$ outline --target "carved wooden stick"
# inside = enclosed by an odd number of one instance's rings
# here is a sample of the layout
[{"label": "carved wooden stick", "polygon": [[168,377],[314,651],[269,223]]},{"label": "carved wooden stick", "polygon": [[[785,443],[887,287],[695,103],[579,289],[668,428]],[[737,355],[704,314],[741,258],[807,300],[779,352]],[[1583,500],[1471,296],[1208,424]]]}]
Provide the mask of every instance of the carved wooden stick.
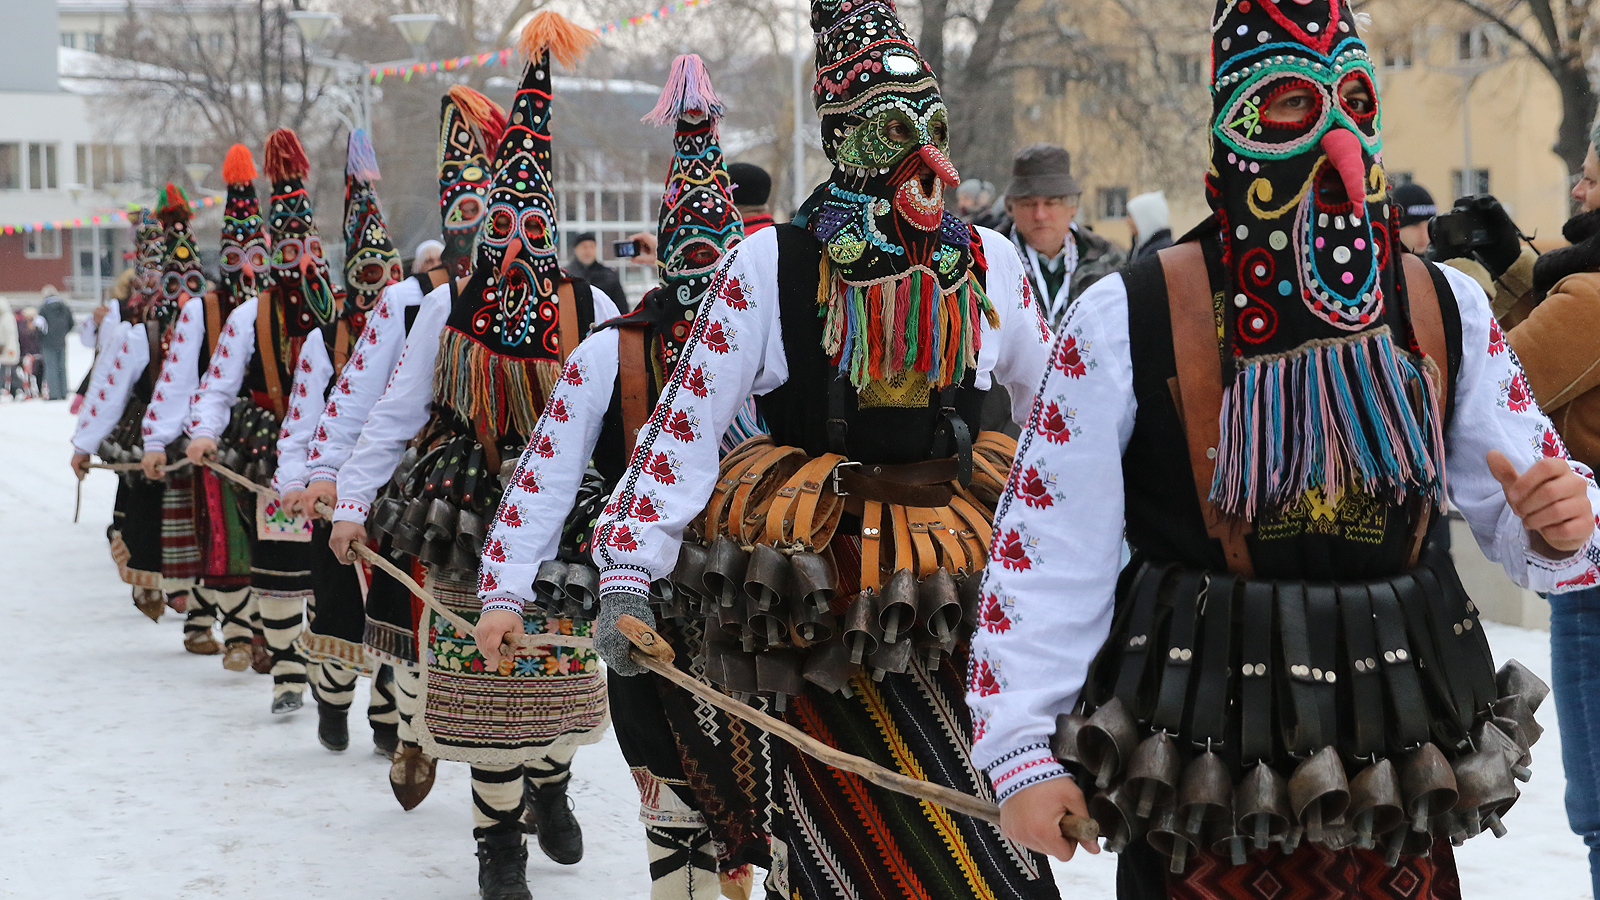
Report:
[{"label": "carved wooden stick", "polygon": [[[871,761],[827,745],[789,724],[759,711],[700,682],[680,670],[673,664],[674,654],[669,644],[647,624],[632,616],[624,615],[618,620],[618,628],[634,645],[634,661],[726,712],[786,741],[808,755],[830,766],[853,773],[880,787],[937,804],[953,811],[993,823],[999,823],[999,808],[995,803],[946,787],[896,772]],[[1070,814],[1062,818],[1060,825],[1063,836],[1081,842],[1096,841],[1099,836],[1099,826],[1093,819]]]}]

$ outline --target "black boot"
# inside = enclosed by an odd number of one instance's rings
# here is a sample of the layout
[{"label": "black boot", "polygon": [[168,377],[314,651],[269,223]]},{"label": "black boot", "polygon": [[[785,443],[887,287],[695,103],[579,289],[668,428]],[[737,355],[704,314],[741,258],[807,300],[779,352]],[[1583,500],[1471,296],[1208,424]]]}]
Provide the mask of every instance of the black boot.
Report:
[{"label": "black boot", "polygon": [[348,715],[348,707],[340,707],[318,700],[317,706],[319,719],[317,731],[319,742],[330,751],[341,752],[347,749],[349,744]]},{"label": "black boot", "polygon": [[581,827],[572,810],[572,804],[567,794],[569,777],[555,783],[537,785],[525,782],[525,805],[524,824],[528,833],[537,833],[539,846],[549,859],[563,865],[574,865],[583,858],[583,841]]},{"label": "black boot", "polygon": [[389,759],[393,758],[399,747],[398,724],[373,722],[371,725],[373,733],[374,750],[376,754]]},{"label": "black boot", "polygon": [[532,900],[527,884],[526,869],[528,853],[522,834],[517,831],[489,833],[478,842],[477,857],[479,861],[478,880],[481,900]]}]

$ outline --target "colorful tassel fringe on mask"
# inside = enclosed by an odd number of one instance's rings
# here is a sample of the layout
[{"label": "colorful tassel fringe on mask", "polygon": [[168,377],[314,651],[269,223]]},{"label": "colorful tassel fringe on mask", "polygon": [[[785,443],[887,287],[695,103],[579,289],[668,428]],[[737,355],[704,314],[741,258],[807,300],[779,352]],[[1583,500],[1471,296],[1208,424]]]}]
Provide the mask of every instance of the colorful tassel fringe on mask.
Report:
[{"label": "colorful tassel fringe on mask", "polygon": [[1408,496],[1420,496],[1442,511],[1445,499],[1443,422],[1435,389],[1439,374],[1430,361],[1419,364],[1396,350],[1388,327],[1345,338],[1314,342],[1287,354],[1243,362],[1223,404],[1218,462],[1210,497],[1223,512],[1253,520],[1261,513],[1289,507],[1310,488],[1319,487],[1331,503],[1347,490],[1360,488],[1381,500],[1400,505]]},{"label": "colorful tassel fringe on mask", "polygon": [[523,359],[494,353],[483,344],[452,328],[446,328],[443,333],[433,381],[436,401],[451,410],[461,419],[483,426],[491,440],[510,433],[525,437],[531,434],[544,405],[561,374],[562,364],[556,359]]},{"label": "colorful tassel fringe on mask", "polygon": [[988,296],[970,273],[948,292],[942,292],[937,274],[921,265],[887,279],[863,284],[851,283],[832,273],[827,255],[821,257],[818,298],[819,314],[825,318],[823,349],[858,390],[873,381],[882,381],[909,370],[924,374],[934,390],[960,383],[976,364],[981,342],[981,316],[997,329],[1000,323]]}]

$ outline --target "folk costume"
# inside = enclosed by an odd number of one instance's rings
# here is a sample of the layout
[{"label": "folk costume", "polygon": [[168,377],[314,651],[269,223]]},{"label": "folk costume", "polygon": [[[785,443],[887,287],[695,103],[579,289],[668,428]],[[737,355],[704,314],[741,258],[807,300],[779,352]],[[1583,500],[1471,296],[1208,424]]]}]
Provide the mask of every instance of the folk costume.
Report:
[{"label": "folk costume", "polygon": [[[116,322],[105,322],[102,327],[106,351],[100,354],[93,366],[84,404],[80,407],[72,443],[76,453],[95,454],[108,463],[134,463],[143,456],[140,423],[159,371],[159,356],[155,367],[151,367],[145,324],[146,313],[157,303],[164,243],[162,223],[146,207],[134,215],[135,273],[133,291]],[[161,585],[160,508],[165,482],[152,482],[136,471],[120,474],[108,536],[112,557],[123,581],[131,587],[135,606],[153,619],[159,619],[166,604]]]},{"label": "folk costume", "polygon": [[[1304,897],[1459,897],[1451,845],[1500,825],[1539,731],[1531,716],[1548,689],[1513,661],[1496,674],[1476,611],[1447,556],[1423,540],[1449,497],[1461,511],[1485,553],[1529,589],[1554,592],[1595,575],[1600,544],[1555,561],[1537,553],[1485,461],[1499,449],[1520,469],[1566,450],[1525,389],[1525,377],[1472,279],[1402,253],[1383,168],[1373,65],[1345,2],[1269,3],[1223,0],[1213,20],[1212,218],[1174,247],[1096,284],[1068,311],[998,511],[970,677],[977,763],[988,769],[1001,802],[1026,786],[1072,774],[1119,858],[1120,897],[1251,898],[1260,884],[1304,885]],[[1264,114],[1277,98],[1302,89],[1312,100],[1292,117]],[[1119,520],[1135,553],[1119,578]]]},{"label": "folk costume", "polygon": [[453,86],[443,101],[439,147],[439,160],[442,231],[445,247],[441,260],[454,277],[467,277],[471,272],[476,246],[485,219],[486,199],[494,171],[492,155],[505,128],[505,112],[495,102],[466,86]]},{"label": "folk costume", "polygon": [[[209,640],[212,624],[220,617],[226,650],[223,666],[237,672],[253,665],[271,671],[256,595],[250,590],[250,533],[254,528],[254,497],[209,469],[191,471],[195,486],[196,522],[202,531],[201,544],[206,550],[206,573],[185,625],[187,635]],[[254,182],[257,172],[250,149],[241,143],[229,148],[221,171],[228,187],[221,231],[220,280],[206,296],[208,313],[214,308],[218,317],[225,316],[244,302],[255,298],[268,269],[267,241]]]},{"label": "folk costume", "polygon": [[[888,4],[816,1],[811,8],[819,62],[815,99],[834,172],[791,223],[761,230],[725,256],[620,485],[605,509],[594,541],[603,598],[595,642],[615,674],[639,672],[614,624],[624,612],[652,622],[651,587],[664,582],[707,624],[707,678],[732,694],[767,694],[789,722],[832,746],[969,793],[988,794],[987,782],[968,760],[970,734],[957,661],[964,652],[960,586],[975,586],[992,504],[1010,457],[1003,439],[970,430],[985,391],[1000,382],[1017,398],[1019,419],[1046,361],[1046,340],[1015,254],[1003,235],[970,227],[943,211],[943,190],[959,181],[944,152],[947,114],[935,81]],[[776,761],[774,829],[788,849],[788,894],[798,898],[1053,897],[1056,893],[1044,859],[1002,839],[997,828],[877,788],[796,752]],[[752,393],[771,432],[717,461],[719,437]]]},{"label": "folk costume", "polygon": [[[305,489],[308,446],[320,428],[335,376],[350,366],[357,372],[365,367],[369,315],[388,286],[402,281],[401,261],[384,223],[373,187],[379,173],[371,141],[359,128],[349,135],[344,206],[345,282],[344,305],[338,318],[317,330],[320,338],[303,341],[294,369],[294,384],[277,446],[278,462],[272,485],[282,496]],[[296,649],[313,665],[310,678],[319,713],[319,740],[332,751],[348,747],[347,716],[359,675],[371,676],[372,694],[367,713],[380,754],[392,755],[398,744],[398,715],[391,671],[367,658],[363,642],[366,621],[362,583],[355,569],[341,564],[329,546],[330,526],[323,520],[314,521],[310,553],[317,614],[296,640]]]},{"label": "folk costume", "polygon": [[[270,484],[277,464],[276,444],[293,399],[293,369],[302,345],[316,329],[332,320],[342,301],[331,282],[304,179],[310,167],[298,138],[290,129],[279,129],[268,136],[264,162],[272,187],[267,223],[271,246],[269,282],[253,297],[243,299],[228,317],[212,363],[197,394],[186,428],[191,438],[205,437],[217,441],[217,456],[224,465],[262,485]],[[282,714],[300,708],[308,678],[305,659],[294,645],[303,628],[306,604],[314,602],[310,522],[282,515],[276,501],[253,494],[250,536],[250,581],[260,609],[274,683],[272,712]]]},{"label": "folk costume", "polygon": [[[590,559],[592,531],[601,506],[619,481],[636,436],[677,363],[718,262],[743,236],[715,128],[723,110],[698,55],[678,56],[658,105],[646,120],[661,125],[675,122],[674,155],[660,210],[658,240],[661,281],[631,314],[604,324],[567,358],[567,375],[556,387],[530,439],[488,534],[480,564],[483,608],[592,619],[596,574]],[[772,869],[768,844],[770,739],[763,733],[649,676],[620,677],[608,677],[609,700],[619,743],[638,784],[650,863],[652,900],[693,900],[718,896],[722,878],[747,877],[749,863]],[[703,677],[703,617],[687,615],[686,605],[671,605],[684,616],[663,625],[688,652],[679,660],[685,670]]]},{"label": "folk costume", "polygon": [[[592,323],[616,316],[616,306],[582,282],[565,278],[556,262],[556,221],[550,177],[550,54],[572,66],[594,35],[551,12],[540,12],[525,28],[518,46],[530,60],[496,155],[496,169],[471,279],[444,302],[424,302],[385,394],[374,406],[356,449],[340,473],[335,521],[366,522],[379,488],[392,479],[401,487],[400,515],[373,516],[373,526],[426,565],[429,590],[443,604],[472,621],[478,616],[478,564],[484,533],[503,492],[502,463],[520,454],[569,353]],[[548,856],[568,865],[582,857],[581,834],[565,800],[571,758],[579,745],[598,741],[608,724],[604,678],[592,651],[553,647],[547,654],[521,657],[509,676],[487,671],[470,635],[427,613],[423,711],[412,723],[424,753],[473,764],[474,835],[479,839],[480,889],[486,898],[526,897],[524,812]],[[562,617],[527,620],[527,632],[587,633],[588,627]]]}]

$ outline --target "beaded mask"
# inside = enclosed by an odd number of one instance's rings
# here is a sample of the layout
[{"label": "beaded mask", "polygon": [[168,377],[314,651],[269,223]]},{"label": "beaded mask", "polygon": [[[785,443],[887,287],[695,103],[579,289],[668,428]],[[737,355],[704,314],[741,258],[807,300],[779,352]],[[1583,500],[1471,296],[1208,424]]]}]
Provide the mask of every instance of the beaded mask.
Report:
[{"label": "beaded mask", "polygon": [[189,297],[202,296],[205,290],[205,280],[198,253],[189,224],[193,216],[193,210],[180,188],[169,182],[163,190],[155,216],[166,226],[158,300],[152,317],[163,323],[169,323],[176,318],[183,302]]},{"label": "beaded mask", "polygon": [[467,86],[457,85],[442,99],[441,128],[439,146],[440,203],[444,249],[443,260],[456,278],[471,274],[476,242],[485,218],[485,199],[494,170],[487,152],[498,147],[505,127],[505,112],[493,101]]},{"label": "beaded mask", "polygon": [[658,327],[661,362],[668,371],[674,366],[689,335],[698,306],[723,255],[745,237],[741,219],[733,200],[731,182],[717,135],[717,125],[724,107],[713,91],[702,60],[694,53],[677,56],[657,106],[643,120],[659,126],[675,121],[673,160],[663,195],[658,222],[658,260],[663,318]]},{"label": "beaded mask", "polygon": [[244,144],[235,144],[228,151],[223,168],[223,175],[227,188],[221,234],[220,272],[222,285],[236,304],[257,297],[258,282],[264,278],[268,267],[268,248],[254,182],[257,173],[250,150]]},{"label": "beaded mask", "polygon": [[1416,351],[1400,294],[1400,260],[1381,157],[1380,120],[1372,64],[1344,0],[1220,0],[1213,19],[1212,162],[1206,193],[1222,230],[1224,334],[1238,371],[1223,408],[1223,441],[1211,497],[1226,511],[1252,518],[1263,510],[1287,507],[1315,487],[1333,499],[1352,487],[1394,503],[1417,493],[1442,502],[1443,458],[1439,411],[1434,391],[1413,389],[1432,380],[1430,369],[1401,350]]},{"label": "beaded mask", "polygon": [[821,122],[823,148],[836,167],[830,180],[801,213],[813,234],[825,245],[831,272],[825,348],[858,387],[906,372],[920,373],[936,388],[959,381],[975,362],[979,335],[976,310],[990,311],[987,298],[970,276],[975,232],[944,209],[943,189],[959,184],[959,176],[945,154],[948,144],[948,115],[934,76],[907,36],[889,0],[813,0],[811,22],[815,33],[818,73],[813,97]]},{"label": "beaded mask", "polygon": [[371,310],[385,287],[403,279],[401,261],[385,225],[372,184],[380,177],[372,145],[364,130],[357,129],[351,133],[347,147],[347,167],[345,187],[345,217],[344,221],[346,304],[346,315]]},{"label": "beaded mask", "polygon": [[162,224],[148,208],[142,207],[135,213],[129,215],[134,220],[135,258],[135,277],[133,291],[129,300],[129,309],[142,312],[153,306],[159,298],[161,283],[161,266],[164,253],[164,238]]},{"label": "beaded mask", "polygon": [[268,228],[272,240],[271,269],[272,285],[283,308],[286,333],[292,337],[302,336],[334,319],[338,311],[337,299],[313,217],[313,207],[303,181],[309,170],[309,163],[297,135],[284,127],[269,134],[266,147],[266,169],[272,184],[271,204],[268,217]]}]

